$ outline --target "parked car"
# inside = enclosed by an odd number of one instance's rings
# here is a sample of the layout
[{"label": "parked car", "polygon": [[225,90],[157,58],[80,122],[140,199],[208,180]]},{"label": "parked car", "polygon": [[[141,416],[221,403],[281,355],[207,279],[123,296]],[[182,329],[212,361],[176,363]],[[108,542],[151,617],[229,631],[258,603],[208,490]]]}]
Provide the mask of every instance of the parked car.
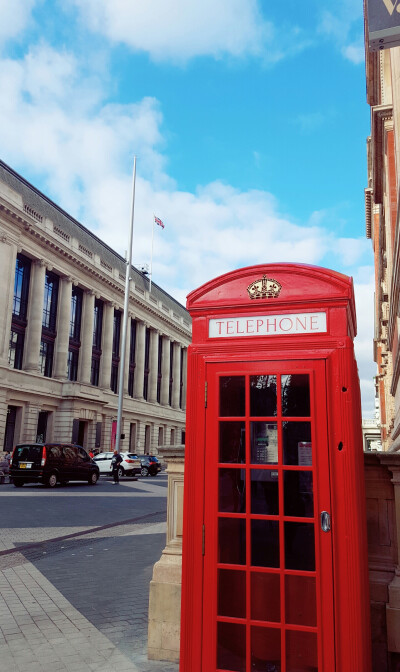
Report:
[{"label": "parked car", "polygon": [[156,476],[161,470],[161,464],[156,456],[149,455],[145,455],[129,454],[129,457],[139,459],[141,464],[141,471],[140,469],[141,476]]},{"label": "parked car", "polygon": [[16,445],[11,456],[10,469],[9,475],[16,487],[21,487],[26,483],[42,483],[50,487],[55,487],[58,482],[65,484],[69,481],[85,481],[94,486],[99,478],[99,468],[82,447],[75,444],[49,443],[27,443]]},{"label": "parked car", "polygon": [[[141,464],[139,459],[122,451],[120,454],[123,459],[119,467],[119,478],[125,475],[130,476],[135,476],[141,472]],[[99,468],[101,474],[111,475],[111,461],[114,453],[111,451],[97,454],[93,459]]]}]

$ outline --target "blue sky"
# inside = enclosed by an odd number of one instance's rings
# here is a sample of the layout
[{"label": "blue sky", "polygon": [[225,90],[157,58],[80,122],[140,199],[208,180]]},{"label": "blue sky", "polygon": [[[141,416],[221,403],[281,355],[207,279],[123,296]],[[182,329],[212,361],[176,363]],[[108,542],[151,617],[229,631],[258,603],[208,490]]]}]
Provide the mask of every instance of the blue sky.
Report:
[{"label": "blue sky", "polygon": [[274,261],[297,261],[331,267],[355,277],[359,330],[356,346],[366,416],[374,413],[373,378],[376,368],[372,361],[373,267],[371,244],[365,239],[364,190],[366,183],[366,138],[369,133],[369,112],[365,97],[362,0],[317,0],[277,2],[262,0],[0,0],[0,157],[123,255],[128,236],[133,155],[138,156],[133,261],[137,264],[150,262],[152,213],[160,215],[166,227],[156,231],[152,278],[184,304],[187,293],[212,277],[241,266]]}]

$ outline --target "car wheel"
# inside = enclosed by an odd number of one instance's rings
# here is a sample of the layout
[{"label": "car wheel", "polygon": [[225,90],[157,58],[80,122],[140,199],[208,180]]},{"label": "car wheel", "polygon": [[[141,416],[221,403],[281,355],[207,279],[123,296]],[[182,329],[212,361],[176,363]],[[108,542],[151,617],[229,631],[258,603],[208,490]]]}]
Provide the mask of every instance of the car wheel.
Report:
[{"label": "car wheel", "polygon": [[98,480],[98,476],[97,472],[92,472],[89,479],[88,478],[88,483],[91,485],[96,485],[96,484]]},{"label": "car wheel", "polygon": [[124,476],[124,469],[121,467],[119,467],[118,470],[118,477],[120,478]]},{"label": "car wheel", "polygon": [[146,467],[142,467],[140,472],[142,477],[148,476],[148,468]]},{"label": "car wheel", "polygon": [[14,486],[17,487],[21,487],[25,484],[24,483],[23,481],[18,479],[19,480],[14,480]]},{"label": "car wheel", "polygon": [[46,483],[48,487],[53,488],[56,486],[57,482],[57,475],[53,472],[48,476],[47,481]]}]

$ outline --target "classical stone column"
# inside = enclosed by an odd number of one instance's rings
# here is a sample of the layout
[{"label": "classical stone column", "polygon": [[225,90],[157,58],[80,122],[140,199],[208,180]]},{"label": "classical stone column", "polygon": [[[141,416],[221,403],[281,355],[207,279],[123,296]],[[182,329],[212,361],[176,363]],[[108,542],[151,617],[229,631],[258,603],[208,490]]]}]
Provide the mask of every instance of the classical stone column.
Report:
[{"label": "classical stone column", "polygon": [[26,337],[24,349],[24,369],[28,371],[38,371],[41,338],[43,317],[44,290],[46,270],[46,262],[42,259],[31,264],[31,278],[29,298],[28,323],[26,333]]},{"label": "classical stone column", "polygon": [[182,410],[186,410],[186,406],[187,384],[187,348],[183,348],[182,371],[182,402],[181,406]]},{"label": "classical stone column", "polygon": [[161,389],[161,393],[160,397],[162,405],[169,405],[169,390],[170,368],[170,337],[163,335],[162,352],[162,368]]},{"label": "classical stone column", "polygon": [[113,332],[114,314],[114,307],[112,303],[108,302],[104,302],[103,313],[102,347],[102,353],[100,367],[100,387],[106,389],[110,389],[111,375],[112,353]]},{"label": "classical stone column", "polygon": [[150,346],[149,369],[150,367],[149,376],[148,401],[152,403],[157,403],[157,389],[158,367],[158,353],[159,337],[159,333],[156,329],[151,329],[150,334]]},{"label": "classical stone column", "polygon": [[0,341],[1,345],[0,354],[0,359],[6,364],[8,360],[13,304],[17,248],[17,246],[7,239],[6,234],[0,234],[0,264],[2,280],[2,288],[0,294],[0,314],[2,318],[0,321]]},{"label": "classical stone column", "polygon": [[54,377],[60,379],[66,379],[67,375],[68,350],[69,346],[69,337],[71,308],[72,286],[72,277],[60,278],[60,292],[58,308],[57,325],[57,337],[55,345],[55,354]]},{"label": "classical stone column", "polygon": [[167,529],[166,546],[159,561],[154,565],[152,581],[150,583],[149,602],[148,645],[148,659],[179,662],[180,634],[181,576],[182,564],[183,493],[184,479],[184,454],[185,448],[182,444],[174,446],[158,446],[159,453],[167,463],[168,485],[167,514]]},{"label": "classical stone column", "polygon": [[146,326],[144,322],[137,321],[136,334],[136,361],[134,385],[134,397],[138,399],[143,399],[144,374],[145,356],[145,340]]},{"label": "classical stone column", "polygon": [[174,350],[173,359],[173,370],[172,401],[171,405],[175,409],[179,409],[180,391],[180,379],[181,361],[180,357],[181,347],[178,342],[174,342],[173,346]]},{"label": "classical stone column", "polygon": [[89,290],[84,292],[83,297],[83,312],[81,326],[81,335],[80,362],[78,379],[85,384],[90,384],[91,368],[93,340],[94,316],[95,295],[93,291]]}]

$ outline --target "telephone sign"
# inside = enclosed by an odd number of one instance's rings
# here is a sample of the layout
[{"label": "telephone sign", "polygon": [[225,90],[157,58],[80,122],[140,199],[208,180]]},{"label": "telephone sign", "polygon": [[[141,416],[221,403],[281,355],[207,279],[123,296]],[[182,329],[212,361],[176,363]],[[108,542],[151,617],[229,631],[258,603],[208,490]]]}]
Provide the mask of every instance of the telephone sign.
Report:
[{"label": "telephone sign", "polygon": [[231,316],[226,318],[214,319],[210,319],[209,324],[209,336],[212,338],[222,337],[261,336],[287,334],[302,334],[320,332],[318,333],[326,332],[326,313],[322,312],[315,313],[288,314],[272,315],[259,315],[255,317],[245,317]]},{"label": "telephone sign", "polygon": [[359,383],[353,348],[356,326],[353,286],[349,277],[326,269],[297,264],[271,264],[237,270],[213,280],[188,295],[187,305],[193,319],[193,340],[188,352],[188,382],[182,586],[181,672],[370,672],[368,575]]}]

